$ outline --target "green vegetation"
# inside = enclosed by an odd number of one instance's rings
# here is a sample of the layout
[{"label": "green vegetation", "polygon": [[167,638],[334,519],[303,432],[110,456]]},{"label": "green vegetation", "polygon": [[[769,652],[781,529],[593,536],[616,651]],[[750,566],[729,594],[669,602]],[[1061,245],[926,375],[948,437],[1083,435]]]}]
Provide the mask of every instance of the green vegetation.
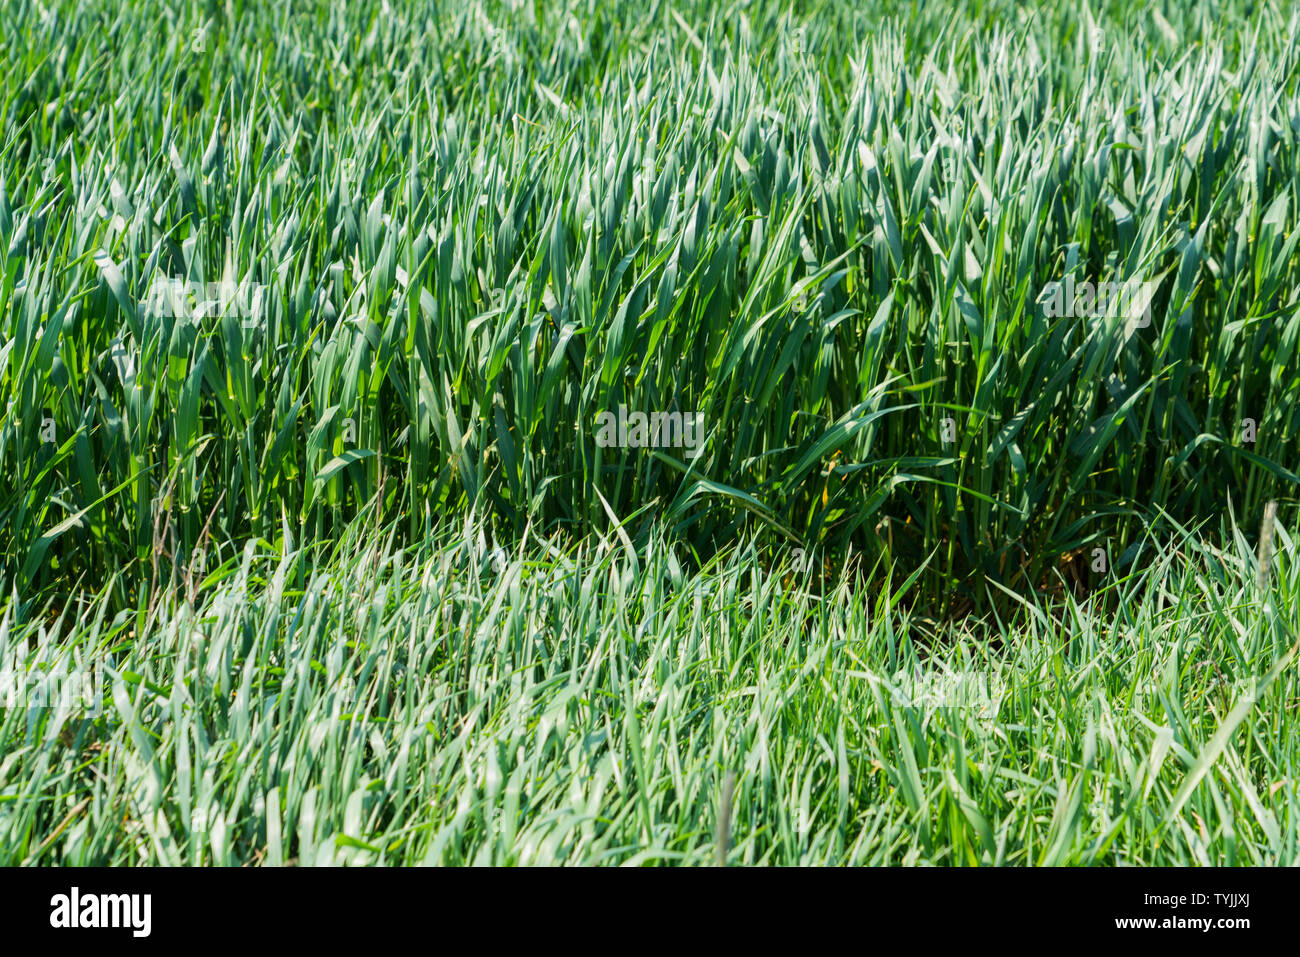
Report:
[{"label": "green vegetation", "polygon": [[[728,857],[733,863],[1295,863],[1299,857],[1295,650],[1300,572],[1293,540],[1300,445],[1299,17],[1274,3],[1051,4],[520,0],[516,2],[17,2],[0,26],[0,665],[29,693],[42,673],[104,677],[103,708],[0,706],[0,862],[711,862],[724,777],[736,774]],[[701,449],[598,445],[596,417],[618,409],[700,414]],[[1051,283],[1153,283],[1149,316],[1059,314],[1043,305]],[[1280,502],[1274,581],[1260,582],[1252,539],[1269,500]],[[241,295],[198,317],[177,300],[224,282]]]},{"label": "green vegetation", "polygon": [[[1293,637],[1300,631],[1300,555],[1284,532],[1270,613],[1262,608],[1248,549],[1152,553],[1143,579],[1116,584],[1119,615],[1076,604],[1031,607],[1023,627],[971,626],[936,642],[927,627],[893,608],[904,581],[866,588],[849,572],[815,598],[743,549],[689,577],[663,545],[636,559],[618,544],[561,550],[532,541],[497,572],[472,535],[449,537],[414,553],[393,551],[358,531],[331,557],[246,551],[235,572],[199,602],[159,606],[149,622],[96,607],[70,611],[46,632],[35,660],[54,674],[83,673],[102,648],[117,660],[96,721],[75,708],[37,712],[9,709],[0,725],[0,846],[14,863],[711,863],[725,773],[736,773],[728,856],[730,863],[1293,864],[1300,858],[1300,740],[1294,718],[1300,684]],[[9,648],[27,635],[4,621]]]}]

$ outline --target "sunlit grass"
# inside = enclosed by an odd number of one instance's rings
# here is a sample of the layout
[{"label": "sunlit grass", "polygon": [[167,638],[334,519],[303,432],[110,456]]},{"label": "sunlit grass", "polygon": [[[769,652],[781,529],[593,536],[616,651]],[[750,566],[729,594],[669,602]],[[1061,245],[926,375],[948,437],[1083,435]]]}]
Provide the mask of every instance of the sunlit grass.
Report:
[{"label": "sunlit grass", "polygon": [[[162,863],[938,863],[1297,863],[1296,464],[1300,459],[1299,15],[1272,2],[1050,4],[532,0],[385,3],[17,0],[0,20],[0,651],[9,689],[30,696],[78,675],[104,677],[102,710],[0,702],[0,862]],[[701,415],[700,452],[598,444],[598,416],[616,409]],[[1153,282],[1150,322],[1059,313],[1043,296],[1057,282]],[[245,293],[197,320],[170,313],[217,287]],[[1271,500],[1274,537],[1254,535]]]},{"label": "sunlit grass", "polygon": [[[1152,523],[1194,522],[1233,511],[1253,526],[1269,497],[1294,498],[1300,429],[1296,110],[1297,20],[1268,5],[1117,7],[1103,15],[991,2],[955,10],[812,3],[791,16],[781,4],[463,4],[434,15],[415,4],[180,5],[179,14],[142,2],[24,4],[0,28],[7,67],[0,83],[0,547],[5,575],[28,600],[106,568],[124,568],[118,601],[134,602],[155,561],[188,565],[204,537],[227,557],[251,539],[332,537],[382,487],[383,514],[413,543],[433,519],[474,508],[503,542],[529,527],[607,535],[615,518],[638,547],[662,523],[702,555],[754,532],[770,547],[865,553],[923,572],[918,595],[951,611],[988,610],[988,580],[1024,593],[1076,549],[1104,545],[1121,565]],[[1039,300],[1049,283],[1066,279],[1156,281],[1150,325],[1047,315]],[[702,453],[597,447],[596,416],[617,407],[702,414]],[[231,314],[187,323],[147,305],[159,279],[265,286],[265,312],[250,324]]]},{"label": "sunlit grass", "polygon": [[[1294,734],[1300,566],[1292,538],[1279,528],[1280,555],[1265,598],[1246,542],[1219,556],[1195,547],[1151,555],[1142,579],[1115,582],[1116,611],[1073,602],[1027,608],[1018,627],[973,623],[940,642],[896,607],[898,580],[867,589],[848,568],[813,596],[790,568],[767,569],[752,550],[740,548],[688,578],[664,545],[634,560],[615,542],[567,550],[532,541],[499,571],[472,532],[409,553],[378,547],[370,534],[350,535],[333,558],[250,548],[195,605],[167,603],[142,634],[137,616],[66,615],[41,633],[27,667],[74,671],[109,657],[102,711],[8,709],[0,723],[0,858],[43,863],[709,863],[716,856],[718,807],[727,773],[736,775],[726,854],[729,863],[1293,864],[1300,860],[1300,737]],[[5,620],[0,652],[11,653],[38,633]]]}]

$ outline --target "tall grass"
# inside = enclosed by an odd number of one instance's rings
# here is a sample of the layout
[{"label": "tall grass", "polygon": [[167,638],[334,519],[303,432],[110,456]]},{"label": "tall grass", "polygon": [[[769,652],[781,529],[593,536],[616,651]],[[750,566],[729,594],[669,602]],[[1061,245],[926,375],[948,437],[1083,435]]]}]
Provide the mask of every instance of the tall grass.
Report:
[{"label": "tall grass", "polygon": [[[619,529],[637,549],[661,526],[702,560],[740,538],[923,569],[915,594],[927,603],[984,611],[1041,582],[1076,550],[1103,547],[1122,570],[1147,531],[1232,513],[1253,525],[1270,497],[1293,501],[1299,433],[1296,18],[1273,4],[1107,5],[1100,14],[999,2],[958,6],[674,2],[413,4],[20,2],[0,29],[0,557],[9,586],[26,603],[62,596],[116,568],[117,607],[133,607],[152,581],[229,560],[251,541],[287,548],[335,537],[368,500],[413,543],[448,518],[472,511],[507,546],[531,529],[578,538]],[[1159,281],[1150,327],[1045,315],[1039,293],[1064,277]],[[247,327],[230,315],[189,323],[144,307],[157,277],[265,284],[264,319]],[[703,413],[703,453],[597,447],[595,416],[616,407]]]}]

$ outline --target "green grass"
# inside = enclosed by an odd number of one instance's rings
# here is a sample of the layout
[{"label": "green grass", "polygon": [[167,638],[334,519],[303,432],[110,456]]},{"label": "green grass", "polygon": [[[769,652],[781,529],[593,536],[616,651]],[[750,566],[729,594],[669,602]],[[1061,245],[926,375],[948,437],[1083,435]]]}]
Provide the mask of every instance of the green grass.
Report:
[{"label": "green grass", "polygon": [[[0,707],[0,861],[529,861],[710,862],[722,783],[734,773],[731,862],[1295,863],[1295,527],[1300,446],[1299,16],[1276,2],[1025,4],[539,0],[421,3],[16,1],[0,25],[0,645],[25,683],[55,660],[109,675],[103,713]],[[1150,324],[1048,314],[1043,291],[1062,280],[1155,282]],[[702,450],[600,447],[596,417],[617,408],[701,413]],[[898,705],[887,678],[946,665],[1006,689],[996,712]],[[157,310],[149,291],[171,280],[263,286],[264,313],[186,319]],[[1279,574],[1267,609],[1248,556],[1267,502],[1278,501]]]},{"label": "green grass", "polygon": [[[1262,595],[1246,543],[1218,556],[1195,546],[1151,554],[1142,578],[1114,582],[1118,614],[1074,602],[1030,607],[1020,628],[970,626],[936,642],[928,628],[896,610],[903,581],[865,589],[851,568],[815,597],[788,568],[767,569],[744,547],[688,578],[665,544],[636,559],[616,543],[568,549],[532,540],[497,571],[471,530],[411,552],[388,548],[374,534],[347,535],[332,556],[249,547],[198,605],[164,601],[142,620],[88,607],[44,628],[28,666],[75,672],[110,649],[103,712],[9,709],[0,723],[0,847],[8,861],[73,864],[396,863],[709,863],[716,856],[718,809],[727,773],[736,775],[726,860],[739,864],[1294,864],[1300,861],[1300,738],[1293,729],[1300,675],[1293,661],[1300,627],[1300,559],[1293,539],[1279,528],[1279,563]],[[5,618],[0,654],[36,635]]]},{"label": "green grass", "polygon": [[[0,277],[0,518],[5,573],[23,598],[74,587],[81,575],[150,558],[158,524],[166,524],[165,559],[185,565],[207,528],[227,554],[252,538],[330,538],[374,495],[413,542],[433,517],[475,509],[504,541],[532,524],[576,536],[609,531],[611,511],[639,546],[660,522],[704,556],[751,531],[776,544],[882,553],[881,520],[911,524],[890,558],[915,568],[933,550],[921,596],[987,609],[987,583],[1038,584],[1060,555],[1106,538],[1118,560],[1163,516],[1190,523],[1234,509],[1253,526],[1268,498],[1293,494],[1300,451],[1296,72],[1300,22],[1269,5],[1185,14],[1174,4],[1101,18],[993,3],[965,12],[857,14],[854,4],[748,4],[706,16],[707,5],[472,4],[425,17],[414,6],[210,5],[167,17],[146,3],[65,5],[44,20],[29,3],[0,30],[9,67],[0,87],[0,245],[8,250]],[[1065,277],[1159,281],[1150,327],[1043,315],[1042,288]],[[596,447],[595,417],[617,408],[700,411],[708,435],[700,457]],[[265,320],[249,329],[228,315],[188,324],[143,306],[158,277],[265,284]],[[1242,441],[1244,418],[1256,420],[1258,440]]]}]

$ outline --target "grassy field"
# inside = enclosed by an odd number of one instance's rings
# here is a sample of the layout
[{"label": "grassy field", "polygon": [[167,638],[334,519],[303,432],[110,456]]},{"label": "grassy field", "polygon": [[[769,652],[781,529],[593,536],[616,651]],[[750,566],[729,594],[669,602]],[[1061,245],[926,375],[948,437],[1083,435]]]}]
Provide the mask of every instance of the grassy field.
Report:
[{"label": "grassy field", "polygon": [[750,2],[56,2],[17,0],[0,23],[0,695],[0,861],[11,863],[595,863],[1288,864],[1300,862],[1298,463],[1300,459],[1300,17],[1276,3],[1130,4]]},{"label": "grassy field", "polygon": [[[537,541],[496,571],[469,537],[449,536],[415,552],[393,551],[363,533],[346,535],[332,556],[247,550],[234,572],[196,603],[161,607],[146,621],[99,604],[71,610],[30,644],[50,683],[71,687],[105,652],[115,660],[99,719],[72,703],[35,714],[11,708],[2,722],[3,847],[13,863],[712,863],[721,843],[731,864],[1290,864],[1300,860],[1300,738],[1295,729],[1300,556],[1286,534],[1265,609],[1244,546],[1220,556],[1188,547],[1151,556],[1143,579],[1115,585],[1118,614],[1071,602],[1060,608],[1027,605],[1024,625],[970,624],[943,636],[894,609],[905,582],[864,583],[850,571],[813,597],[745,548],[688,577],[664,545],[638,558],[616,545],[561,549]],[[38,636],[5,618],[0,649]],[[716,832],[732,774],[729,836]]]}]

